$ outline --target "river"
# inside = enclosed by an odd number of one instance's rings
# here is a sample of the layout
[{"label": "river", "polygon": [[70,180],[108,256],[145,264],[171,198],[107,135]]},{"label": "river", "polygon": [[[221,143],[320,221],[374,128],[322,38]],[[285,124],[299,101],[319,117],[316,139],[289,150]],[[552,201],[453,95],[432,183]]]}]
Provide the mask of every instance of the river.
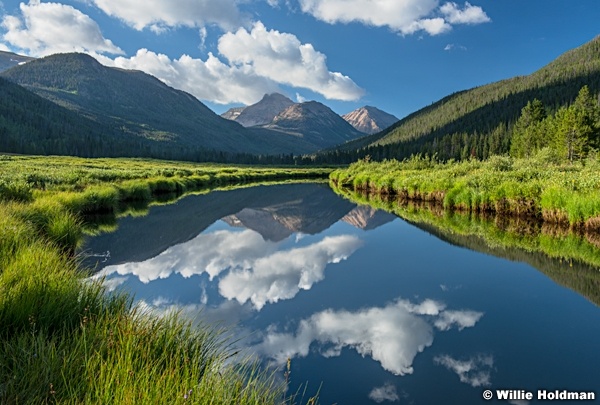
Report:
[{"label": "river", "polygon": [[474,251],[387,212],[353,203],[338,196],[326,184],[292,184],[254,187],[184,197],[174,204],[151,207],[147,216],[120,218],[116,231],[89,238],[83,248],[88,266],[96,268],[94,278],[103,277],[108,290],[123,289],[134,294],[137,304],[162,314],[174,310],[226,327],[246,353],[256,354],[266,366],[280,367],[277,376],[282,379],[290,358],[289,393],[306,391],[305,400],[318,391],[321,404],[450,404],[486,402],[481,398],[484,390],[510,389],[533,393],[533,401],[514,396],[511,404],[535,403],[539,390],[593,391],[600,396],[600,344],[600,308],[581,294],[554,281],[529,263],[551,262],[553,266],[573,266],[557,260],[510,260],[482,251]]}]

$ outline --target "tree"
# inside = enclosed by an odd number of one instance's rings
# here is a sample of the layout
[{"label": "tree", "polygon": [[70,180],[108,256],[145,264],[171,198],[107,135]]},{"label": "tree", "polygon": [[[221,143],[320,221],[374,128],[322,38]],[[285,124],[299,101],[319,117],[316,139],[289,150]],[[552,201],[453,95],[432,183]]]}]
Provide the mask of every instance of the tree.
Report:
[{"label": "tree", "polygon": [[586,85],[581,88],[575,101],[573,107],[577,116],[579,130],[581,131],[581,136],[587,138],[589,145],[593,147],[598,147],[600,135],[600,107],[597,100],[590,93],[588,86]]},{"label": "tree", "polygon": [[525,107],[521,110],[521,115],[514,126],[512,136],[510,154],[516,157],[524,157],[532,155],[535,151],[545,146],[548,140],[543,122],[546,117],[546,111],[542,102],[535,98],[533,101],[529,101]]},{"label": "tree", "polygon": [[587,131],[582,127],[581,115],[573,105],[569,107],[561,107],[557,112],[554,118],[554,136],[553,147],[558,153],[560,157],[572,162],[585,156],[587,152],[589,145],[587,136],[585,135]]},{"label": "tree", "polygon": [[585,157],[591,147],[598,147],[600,138],[600,107],[598,103],[590,93],[587,86],[583,86],[580,91],[574,103],[567,107],[563,107],[558,110],[554,118],[554,139],[553,146],[562,158],[566,159],[571,162]]}]

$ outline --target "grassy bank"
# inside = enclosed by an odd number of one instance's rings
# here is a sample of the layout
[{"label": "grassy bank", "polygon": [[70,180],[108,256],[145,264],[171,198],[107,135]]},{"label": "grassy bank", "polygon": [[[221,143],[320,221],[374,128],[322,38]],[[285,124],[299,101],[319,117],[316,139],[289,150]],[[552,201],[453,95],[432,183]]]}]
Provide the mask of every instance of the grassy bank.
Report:
[{"label": "grassy bank", "polygon": [[235,358],[225,334],[208,325],[198,328],[177,317],[157,318],[134,307],[130,298],[123,295],[107,295],[100,283],[83,282],[86,273],[72,254],[81,240],[83,216],[98,213],[118,213],[126,202],[148,203],[160,196],[223,185],[255,181],[324,177],[327,170],[262,169],[196,165],[142,160],[56,158],[7,156],[0,158],[0,404],[77,403],[100,403],[123,404],[152,403],[272,404],[293,401],[283,397],[285,387],[275,383],[276,379],[259,370],[254,363]]},{"label": "grassy bank", "polygon": [[472,212],[483,212],[514,216],[541,218],[546,222],[595,231],[600,230],[600,162],[596,156],[591,156],[585,161],[564,165],[555,164],[549,150],[542,150],[533,158],[523,159],[495,156],[486,161],[470,160],[472,161],[442,163],[423,158],[415,158],[402,162],[395,161],[373,162],[360,161],[345,169],[337,169],[329,177],[337,186],[374,193],[395,195],[406,200],[433,202],[442,205],[445,209]]},{"label": "grassy bank", "polygon": [[415,201],[400,200],[388,195],[370,195],[345,188],[333,187],[336,192],[355,203],[369,205],[395,214],[434,235],[453,244],[511,260],[525,262],[536,268],[560,284],[572,289],[596,304],[600,305],[600,243],[596,232],[584,232],[537,221],[532,221],[516,216],[502,216],[471,212],[446,210],[438,204]]}]

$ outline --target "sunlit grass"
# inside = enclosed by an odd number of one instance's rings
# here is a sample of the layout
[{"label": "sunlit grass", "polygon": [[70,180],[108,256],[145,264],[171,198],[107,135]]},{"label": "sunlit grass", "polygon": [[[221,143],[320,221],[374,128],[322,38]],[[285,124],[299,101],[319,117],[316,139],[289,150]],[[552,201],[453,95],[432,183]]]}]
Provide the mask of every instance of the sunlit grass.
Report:
[{"label": "sunlit grass", "polygon": [[422,201],[437,201],[447,209],[472,212],[493,212],[502,214],[540,218],[553,223],[567,223],[571,226],[598,230],[600,214],[600,162],[594,154],[588,160],[566,165],[558,165],[549,160],[543,149],[537,156],[527,159],[513,159],[509,157],[495,156],[487,161],[439,162],[425,158],[414,158],[401,162],[396,161],[372,162],[361,161],[333,172],[329,178],[339,187],[349,187],[355,190],[367,190],[374,193],[398,195],[403,198]]},{"label": "sunlit grass", "polygon": [[[283,179],[322,178],[330,172],[326,169],[297,170],[286,168],[257,169],[142,160],[64,158],[11,156],[0,158],[0,404],[85,403],[114,404],[277,404],[294,402],[292,397],[285,397],[285,385],[244,356],[235,355],[226,334],[209,325],[194,325],[175,314],[160,316],[144,312],[133,305],[130,296],[106,293],[101,281],[84,281],[87,275],[74,254],[84,232],[99,233],[115,228],[117,215],[144,215],[150,205],[174,200],[188,191],[205,192],[211,187],[224,187],[256,180],[265,181]],[[91,216],[105,221],[83,221]]]}]

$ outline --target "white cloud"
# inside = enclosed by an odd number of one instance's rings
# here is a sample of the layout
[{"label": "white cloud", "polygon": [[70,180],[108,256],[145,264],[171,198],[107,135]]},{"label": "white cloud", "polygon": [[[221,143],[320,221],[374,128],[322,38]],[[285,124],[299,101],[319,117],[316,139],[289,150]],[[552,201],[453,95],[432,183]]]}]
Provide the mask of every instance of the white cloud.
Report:
[{"label": "white cloud", "polygon": [[279,364],[284,364],[286,360],[297,356],[305,357],[314,341],[320,345],[320,354],[326,357],[338,356],[345,347],[352,348],[363,356],[369,356],[380,363],[384,369],[396,375],[412,374],[413,370],[412,364],[415,356],[433,343],[433,329],[428,320],[445,314],[444,304],[431,300],[426,300],[417,305],[405,300],[398,300],[382,308],[377,307],[360,310],[356,312],[327,310],[315,314],[301,321],[296,333],[278,332],[275,326],[269,328],[261,343],[256,346],[256,350]]},{"label": "white cloud", "polygon": [[77,52],[119,54],[123,54],[123,51],[109,40],[104,38],[97,23],[88,16],[73,7],[57,3],[42,3],[32,0],[28,4],[20,3],[21,16],[14,16],[8,15],[3,17],[1,25],[5,32],[2,37],[3,42],[32,56],[43,56],[55,53],[68,52]]},{"label": "white cloud", "polygon": [[481,7],[472,5],[467,1],[463,10],[460,9],[457,3],[449,2],[443,5],[440,10],[450,24],[478,24],[492,21],[483,10]]},{"label": "white cloud", "polygon": [[421,30],[425,31],[431,35],[436,35],[441,34],[448,31],[452,28],[443,18],[432,18],[428,19],[424,19],[418,20],[413,22],[402,30],[402,34],[412,34],[416,32]]},{"label": "white cloud", "polygon": [[457,50],[466,51],[467,49],[465,46],[461,45],[454,44],[450,43],[452,44],[448,44],[444,47],[444,51],[450,51]]},{"label": "white cloud", "polygon": [[218,46],[219,52],[234,65],[245,68],[257,76],[263,77],[278,83],[308,89],[321,94],[328,99],[335,99],[349,101],[358,99],[364,94],[364,90],[357,86],[349,77],[337,72],[329,71],[326,62],[326,56],[315,50],[311,44],[302,44],[295,35],[274,30],[269,30],[260,22],[256,22],[251,31],[241,28],[234,33],[226,33],[219,39]]},{"label": "white cloud", "polygon": [[196,59],[184,54],[178,59],[171,59],[166,55],[153,52],[146,49],[139,49],[135,55],[129,58],[119,57],[113,61],[107,58],[99,60],[106,65],[115,66],[126,69],[137,69],[153,75],[172,87],[186,91],[200,99],[222,104],[236,103],[253,104],[265,94],[276,92],[281,92],[277,83],[267,78],[256,75],[250,68],[243,66],[238,67],[225,64],[210,52],[206,60]]},{"label": "white cloud", "polygon": [[473,6],[467,2],[462,10],[453,2],[447,3],[438,8],[439,0],[398,0],[394,1],[384,0],[300,0],[301,8],[303,12],[311,14],[318,19],[332,24],[340,22],[344,23],[359,22],[370,26],[387,27],[404,35],[412,34],[422,30],[432,35],[437,35],[449,31],[452,24],[476,24],[491,21],[481,7]]},{"label": "white cloud", "polygon": [[463,361],[455,359],[448,355],[441,356],[436,356],[433,361],[444,366],[458,375],[461,382],[471,385],[473,387],[491,386],[491,379],[490,374],[494,364],[493,357],[489,355],[479,355]]},{"label": "white cloud", "polygon": [[179,0],[175,2],[168,0],[92,0],[95,5],[110,16],[118,18],[137,30],[148,28],[158,33],[172,27],[184,26],[191,27],[202,27],[208,24],[215,24],[226,30],[235,29],[243,23],[243,19],[238,8],[235,0]]},{"label": "white cloud", "polygon": [[346,235],[325,238],[321,241],[308,246],[277,252],[277,244],[264,240],[259,233],[249,230],[240,232],[220,231],[200,235],[190,241],[169,248],[154,258],[141,262],[134,262],[106,267],[91,278],[100,279],[106,277],[105,284],[110,287],[115,283],[114,274],[121,276],[134,275],[143,283],[149,283],[155,280],[168,278],[175,273],[187,278],[207,272],[211,279],[219,277],[218,284],[220,294],[227,299],[236,300],[241,304],[251,302],[258,311],[266,304],[293,298],[301,289],[308,290],[316,283],[323,280],[325,267],[331,263],[337,263],[348,257],[363,244],[357,237]]},{"label": "white cloud", "polygon": [[395,402],[399,401],[399,397],[395,386],[389,383],[387,383],[382,386],[374,388],[369,394],[369,398],[377,403],[381,403],[385,401]]},{"label": "white cloud", "polygon": [[242,28],[235,33],[224,34],[219,41],[219,52],[230,61],[226,63],[210,52],[206,60],[196,59],[184,54],[178,59],[171,59],[166,55],[153,52],[142,48],[132,57],[118,57],[114,61],[108,58],[98,58],[103,64],[128,69],[138,69],[153,75],[171,86],[188,92],[200,99],[222,104],[236,103],[253,104],[265,94],[282,91],[280,85],[309,89],[321,94],[328,99],[349,100],[357,100],[364,92],[350,78],[339,73],[329,71],[326,64],[326,57],[308,44],[302,44],[294,35],[266,29],[259,21],[250,32]]}]

